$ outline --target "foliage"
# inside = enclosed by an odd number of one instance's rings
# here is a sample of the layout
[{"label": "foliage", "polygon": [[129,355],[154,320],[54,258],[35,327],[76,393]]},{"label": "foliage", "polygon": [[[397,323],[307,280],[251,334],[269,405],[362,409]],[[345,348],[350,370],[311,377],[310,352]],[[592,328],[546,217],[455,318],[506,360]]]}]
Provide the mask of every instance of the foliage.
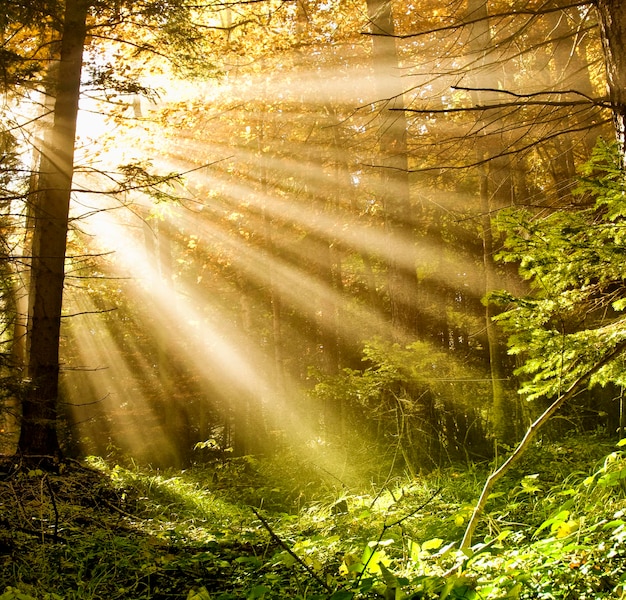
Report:
[{"label": "foliage", "polygon": [[[124,2],[92,4],[83,83],[77,190],[95,189],[95,176],[127,206],[135,204],[138,220],[90,193],[86,215],[124,221],[124,233],[73,218],[74,234],[93,233],[76,264],[92,251],[116,252],[106,269],[79,273],[93,304],[92,274],[109,288],[96,298],[106,311],[123,294],[134,326],[86,318],[86,310],[68,306],[68,314],[81,313],[62,348],[63,376],[78,441],[91,426],[100,453],[111,440],[138,458],[178,465],[170,455],[188,462],[194,442],[211,437],[211,428],[222,426],[236,442],[250,417],[239,404],[255,404],[259,432],[290,428],[264,409],[284,401],[285,414],[301,413],[314,429],[329,428],[332,410],[320,418],[318,402],[307,403],[301,390],[285,389],[285,381],[304,388],[308,366],[330,375],[347,366],[356,370],[340,384],[357,389],[380,382],[383,388],[364,390],[368,400],[350,398],[351,422],[337,426],[330,437],[340,444],[342,427],[371,435],[351,437],[344,449],[374,464],[395,462],[415,472],[464,457],[489,457],[486,390],[445,369],[425,383],[406,367],[432,350],[388,352],[399,367],[397,376],[378,368],[359,375],[359,344],[375,335],[389,336],[391,294],[388,274],[399,259],[407,273],[418,271],[420,290],[413,296],[420,314],[419,337],[463,362],[489,364],[481,298],[485,291],[481,214],[478,171],[456,169],[483,161],[476,154],[475,134],[497,141],[488,150],[505,155],[491,175],[490,194],[509,188],[516,197],[552,197],[550,181],[568,176],[552,156],[574,165],[585,148],[567,130],[581,131],[601,118],[599,104],[580,111],[576,94],[534,95],[537,89],[571,89],[562,85],[574,73],[589,77],[600,48],[595,30],[584,31],[585,46],[571,43],[586,24],[573,9],[532,16],[522,29],[515,14],[492,30],[493,47],[501,49],[477,62],[470,42],[477,39],[466,4],[394,3],[397,54],[406,104],[408,165],[411,171],[407,240],[393,240],[384,225],[391,199],[379,163],[388,94],[375,79],[377,55],[363,1],[289,2],[266,0],[259,2],[202,3]],[[32,47],[29,64],[49,64],[58,32],[57,3],[31,2],[28,6],[10,5],[7,49],[20,53]],[[501,71],[483,126],[477,126],[474,93],[460,87],[475,82],[478,63],[493,61],[484,71]],[[220,359],[227,355],[216,340],[224,340],[252,376],[223,377]],[[27,139],[40,138],[40,106],[33,106]],[[120,283],[129,276],[148,282],[149,298]],[[186,172],[186,181],[152,175],[145,156],[151,156],[158,172]],[[343,401],[338,388],[323,394],[327,407]],[[164,205],[176,192],[187,195],[176,209]],[[239,382],[249,382],[251,399],[240,400]],[[504,163],[509,152],[519,153],[519,168]],[[107,137],[116,167],[108,161],[101,141]],[[88,345],[106,327],[106,343]],[[13,86],[15,62],[7,61],[8,80]],[[128,436],[130,421],[146,435]],[[138,243],[128,252],[120,242],[131,238]],[[550,98],[550,111],[542,109],[542,98]],[[595,69],[594,88],[604,88]],[[445,23],[460,30],[448,37]],[[110,379],[95,371],[109,367]],[[99,119],[98,110],[115,119]],[[154,311],[155,299],[167,299]]]},{"label": "foliage", "polygon": [[[626,339],[626,328],[623,313],[626,303],[623,286],[625,249],[624,220],[626,213],[624,172],[620,169],[617,148],[600,142],[588,164],[583,168],[581,181],[576,191],[579,201],[565,210],[536,214],[528,210],[505,211],[500,217],[500,225],[507,234],[506,248],[501,254],[502,260],[520,263],[520,273],[532,283],[533,295],[518,298],[506,293],[493,293],[492,298],[502,303],[509,303],[508,309],[496,318],[511,335],[509,339],[510,353],[522,356],[524,363],[518,370],[518,374],[528,376],[521,390],[530,399],[545,396],[554,396]],[[591,380],[590,384],[624,384],[622,359],[618,357],[600,370]]]},{"label": "foliage", "polygon": [[586,437],[533,447],[516,473],[500,483],[481,533],[483,539],[464,556],[456,550],[485,468],[445,469],[418,480],[405,479],[383,489],[345,488],[339,493],[319,490],[294,514],[288,506],[252,510],[241,502],[241,485],[256,486],[260,496],[291,483],[269,478],[261,463],[236,471],[238,476],[215,483],[209,468],[164,472],[122,468],[93,458],[90,466],[66,463],[61,474],[49,474],[11,464],[3,465],[0,487],[3,532],[0,538],[0,596],[1,600],[113,598],[156,599],[171,597],[203,599],[280,598],[331,600],[369,598],[475,599],[494,598],[530,599],[616,598],[626,582],[621,567],[626,550],[626,442],[599,459],[609,446],[602,438]]},{"label": "foliage", "polygon": [[[341,406],[350,417],[346,421],[351,428],[342,433],[361,431],[364,439],[374,438],[380,450],[372,457],[380,464],[381,455],[391,456],[392,468],[404,468],[413,473],[422,469],[428,470],[450,461],[464,460],[469,456],[489,455],[489,447],[485,435],[487,416],[483,409],[488,403],[490,384],[481,371],[456,361],[450,353],[435,349],[426,342],[416,342],[405,346],[376,339],[365,343],[362,358],[365,367],[360,370],[346,368],[336,376],[317,375],[318,382],[313,391],[314,397],[326,404]],[[363,434],[364,429],[371,433],[371,438],[366,438]]]}]

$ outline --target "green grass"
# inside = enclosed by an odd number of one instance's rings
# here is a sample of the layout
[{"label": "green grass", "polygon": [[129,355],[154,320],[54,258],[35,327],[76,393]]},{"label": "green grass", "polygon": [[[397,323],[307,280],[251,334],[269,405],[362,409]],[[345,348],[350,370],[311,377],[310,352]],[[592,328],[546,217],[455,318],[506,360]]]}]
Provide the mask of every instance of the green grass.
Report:
[{"label": "green grass", "polygon": [[0,536],[0,599],[154,599],[181,598],[187,600],[271,599],[446,598],[592,599],[625,597],[626,517],[626,460],[621,449],[592,436],[536,446],[493,494],[469,555],[461,555],[457,549],[466,523],[488,471],[488,465],[444,470],[419,480],[397,477],[388,486],[344,486],[315,469],[307,469],[283,455],[280,465],[249,459],[198,467],[181,473],[109,465],[103,459],[91,459],[87,465],[70,464],[61,476],[16,469],[0,485],[2,532]]}]

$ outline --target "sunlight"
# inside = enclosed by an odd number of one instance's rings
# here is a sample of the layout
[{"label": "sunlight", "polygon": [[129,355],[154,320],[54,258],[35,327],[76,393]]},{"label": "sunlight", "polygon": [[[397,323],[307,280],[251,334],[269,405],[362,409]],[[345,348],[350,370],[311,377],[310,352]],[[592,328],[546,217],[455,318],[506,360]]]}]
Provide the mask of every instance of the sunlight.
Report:
[{"label": "sunlight", "polygon": [[[144,308],[141,318],[150,322],[157,338],[162,338],[166,354],[177,345],[177,340],[184,340],[184,358],[199,375],[206,388],[214,391],[216,397],[206,396],[210,404],[220,403],[222,394],[229,405],[254,402],[274,430],[280,430],[295,441],[313,439],[316,434],[316,425],[301,420],[295,412],[287,410],[283,402],[283,387],[293,390],[298,389],[294,381],[278,387],[272,376],[273,370],[268,355],[255,351],[248,338],[224,320],[218,309],[212,310],[190,290],[166,280],[143,246],[128,234],[128,225],[118,221],[113,212],[99,212],[90,216],[86,223],[97,233],[98,244],[116,248],[110,262],[111,276],[127,280],[126,288]],[[165,410],[172,414],[185,408],[166,398],[169,408],[157,408],[154,395],[161,395],[163,369],[167,370],[168,357],[163,364],[153,364],[141,358],[142,348],[135,349],[121,329],[114,333],[112,327],[116,322],[114,313],[97,314],[98,310],[85,297],[72,294],[70,301],[79,315],[71,327],[80,371],[66,373],[68,402],[79,424],[94,418],[97,426],[104,415],[122,413],[123,422],[112,425],[108,431],[86,434],[100,446],[106,439],[115,446],[129,446],[133,456],[150,456],[155,460],[169,456],[169,461],[174,460],[166,442],[173,421],[159,423],[160,412]],[[81,399],[93,398],[97,392],[108,394],[96,402],[93,410],[101,416],[86,417],[92,402],[87,402],[87,410],[81,410]],[[164,444],[156,449],[153,440],[145,436],[155,427],[160,428]],[[292,279],[298,275],[283,275],[284,285],[292,287],[301,283]],[[142,389],[142,381],[154,379],[154,389]],[[253,273],[259,265],[249,264],[249,274]],[[211,432],[198,432],[205,436],[194,441],[206,439]],[[120,334],[125,340],[123,350],[119,345]],[[124,356],[134,357],[134,364],[129,364]],[[157,423],[147,428],[146,419]],[[88,424],[80,428],[89,432]]]},{"label": "sunlight", "polygon": [[623,571],[626,421],[623,389],[626,346],[624,126],[625,33],[619,2],[573,3],[431,2],[372,0],[271,0],[8,3],[2,16],[0,176],[0,599],[67,598],[410,598],[625,597]]},{"label": "sunlight", "polygon": [[[98,309],[84,293],[71,293],[67,299],[72,307],[81,310],[82,314],[72,317],[71,334],[73,344],[71,352],[73,365],[65,369],[61,381],[65,396],[64,407],[72,416],[72,422],[83,437],[72,442],[84,452],[105,455],[122,447],[138,460],[168,460],[175,464],[176,449],[168,446],[168,438],[163,429],[165,424],[159,421],[154,397],[158,392],[157,386],[150,390],[146,385],[154,371],[154,367],[142,358],[139,350],[134,352],[132,347],[121,348],[119,342],[119,334],[103,318]],[[156,439],[154,433],[155,428],[163,434]],[[128,359],[130,355],[134,364]]]},{"label": "sunlight", "polygon": [[[297,414],[295,398],[303,394],[302,386],[289,373],[284,381],[277,378],[275,359],[270,348],[259,348],[239,324],[227,322],[221,298],[206,297],[199,274],[185,280],[167,274],[159,246],[169,247],[169,238],[181,231],[193,232],[189,248],[200,255],[217,247],[241,280],[241,301],[245,302],[245,289],[275,288],[282,303],[328,334],[338,334],[355,345],[361,343],[365,331],[384,334],[388,329],[388,320],[378,307],[356,303],[310,269],[326,264],[306,246],[291,248],[291,255],[277,256],[262,247],[253,247],[246,236],[234,235],[224,223],[236,224],[239,214],[231,211],[232,220],[220,221],[225,205],[232,211],[243,205],[238,197],[245,198],[245,209],[258,217],[245,223],[253,238],[266,235],[266,217],[298,227],[328,244],[329,231],[343,245],[391,259],[397,249],[388,243],[384,232],[349,222],[338,232],[333,214],[321,214],[312,220],[305,206],[268,193],[260,194],[244,184],[225,185],[222,175],[209,179],[195,173],[188,179],[191,186],[196,178],[207,187],[227,188],[230,195],[199,205],[194,201],[195,210],[174,206],[145,220],[149,207],[140,195],[133,195],[134,213],[123,209],[114,201],[109,204],[118,210],[103,210],[102,196],[82,196],[75,208],[88,216],[81,220],[81,229],[107,258],[106,276],[120,281],[124,301],[138,302],[142,309],[141,320],[151,324],[152,334],[159,349],[156,358],[148,359],[143,348],[132,341],[133,324],[123,325],[112,312],[94,315],[99,309],[84,298],[72,300],[73,312],[84,313],[71,328],[77,356],[72,363],[81,367],[65,374],[68,402],[88,446],[95,443],[101,454],[105,443],[128,449],[134,456],[176,465],[176,441],[167,442],[175,422],[188,431],[189,447],[211,436],[210,430],[202,431],[203,423],[188,423],[186,403],[207,403],[207,410],[225,418],[229,411],[256,411],[269,428],[294,441],[301,450],[308,447],[303,441],[319,439],[318,423]],[[170,385],[177,386],[175,361],[179,355],[198,375],[197,398],[168,398]],[[345,469],[345,454],[335,455],[326,445],[318,460],[330,469]],[[146,432],[161,430],[159,445]],[[323,299],[330,311],[321,310],[313,298]],[[430,260],[437,260],[437,248],[429,248]],[[401,256],[410,255],[410,247],[400,248]],[[104,430],[99,423],[103,418],[110,424]],[[304,340],[313,332],[299,331]],[[406,269],[414,268],[410,261],[403,263]],[[284,395],[289,390],[289,405]]]},{"label": "sunlight", "polygon": [[[266,427],[305,449],[320,440],[329,463],[345,469],[346,455],[333,457],[326,438],[329,415],[312,413],[304,366],[332,370],[335,353],[357,353],[366,339],[390,336],[389,302],[384,296],[387,264],[425,283],[418,296],[409,300],[425,322],[436,323],[442,318],[437,293],[455,293],[461,279],[464,293],[480,299],[485,289],[474,256],[457,254],[452,262],[448,242],[428,235],[429,219],[472,219],[457,210],[472,198],[385,176],[379,166],[379,111],[386,109],[381,85],[399,85],[395,77],[378,77],[363,59],[364,47],[353,46],[328,53],[311,69],[302,57],[255,72],[233,72],[204,83],[179,80],[168,74],[154,75],[148,83],[160,93],[150,101],[125,97],[108,119],[99,114],[104,105],[84,98],[78,124],[77,176],[73,220],[91,251],[101,255],[95,305],[72,290],[72,311],[82,313],[69,328],[75,349],[71,362],[82,370],[64,374],[76,423],[107,420],[106,433],[80,428],[101,453],[104,441],[157,461],[177,462],[176,447],[191,447],[233,426],[252,440],[255,429]],[[425,207],[408,212],[414,237],[390,228],[385,216],[387,199],[404,195],[408,184],[414,201]],[[182,172],[182,180],[154,186],[123,179],[119,166],[133,164],[156,176]],[[416,89],[426,75],[418,69],[403,72],[402,86]],[[161,451],[145,431],[160,431]],[[141,306],[140,314],[128,318],[128,306]],[[107,195],[127,185],[129,189],[116,197]],[[151,198],[158,188],[171,196]],[[93,314],[111,307],[116,312]]]},{"label": "sunlight", "polygon": [[[320,340],[337,338],[356,348],[366,338],[389,333],[389,318],[381,304],[356,299],[330,278],[342,253],[350,252],[386,263],[395,262],[402,271],[440,278],[440,286],[454,285],[455,273],[476,271],[475,262],[456,256],[453,272],[441,271],[447,249],[443,241],[391,237],[384,222],[379,198],[396,191],[397,181],[382,181],[377,170],[343,163],[345,151],[333,136],[302,142],[282,135],[261,145],[250,125],[245,125],[243,135],[213,135],[210,142],[185,127],[174,138],[157,138],[160,111],[169,104],[164,100],[150,109],[148,118],[114,126],[91,112],[81,113],[79,160],[91,165],[96,156],[101,170],[87,169],[76,182],[82,189],[116,189],[122,179],[114,173],[119,164],[138,161],[148,153],[156,173],[185,172],[184,181],[171,189],[181,201],[156,204],[139,190],[126,193],[120,200],[96,194],[80,193],[73,207],[74,220],[106,259],[105,276],[120,280],[119,302],[138,302],[143,311],[137,324],[117,323],[114,313],[76,318],[91,321],[88,327],[71,326],[76,346],[76,364],[107,369],[65,374],[74,417],[85,437],[102,452],[103,441],[166,464],[179,462],[175,455],[182,435],[188,448],[214,435],[204,422],[189,422],[190,415],[207,413],[208,422],[226,422],[236,413],[241,427],[251,418],[306,448],[302,441],[319,439],[320,416],[314,421],[293,407],[311,403],[296,374],[284,369],[285,357],[277,357],[271,338],[259,346],[244,321],[260,290],[274,290],[268,308],[294,315],[305,327],[283,324],[305,349],[319,336],[316,352],[322,357],[333,351]],[[215,260],[237,276],[231,281],[222,273],[215,289],[230,288],[229,297],[241,305],[241,317],[233,319],[227,298],[207,296],[205,278],[212,275]],[[462,198],[425,191],[424,200],[436,210],[454,212]],[[185,397],[176,393],[180,360],[196,373],[196,380]],[[176,90],[177,103],[206,102],[207,90],[184,86]],[[424,319],[440,319],[437,301],[426,294],[414,300]],[[150,322],[152,343],[133,343],[131,331]],[[280,117],[315,124],[319,116],[291,109]],[[346,460],[325,447],[323,454],[329,468],[345,468]],[[465,283],[468,292],[479,297],[484,292],[480,278],[471,277]],[[157,429],[163,441],[158,448],[145,432]],[[264,98],[254,86],[262,83],[247,86],[250,101]],[[78,300],[78,312],[92,313],[95,307]],[[247,110],[247,119],[258,120],[263,131],[263,117]],[[210,86],[212,94],[223,94],[229,86]],[[422,216],[416,210],[412,227],[419,230]],[[110,420],[105,433],[96,429],[103,418]],[[188,245],[173,252],[172,244],[180,244],[181,235]],[[351,265],[363,274],[366,265]],[[104,297],[97,306],[112,305]],[[79,405],[90,397],[84,411]],[[373,282],[382,276],[372,272]],[[178,254],[178,263],[168,264]],[[86,425],[95,422],[94,432]],[[355,213],[357,198],[361,209]]]}]

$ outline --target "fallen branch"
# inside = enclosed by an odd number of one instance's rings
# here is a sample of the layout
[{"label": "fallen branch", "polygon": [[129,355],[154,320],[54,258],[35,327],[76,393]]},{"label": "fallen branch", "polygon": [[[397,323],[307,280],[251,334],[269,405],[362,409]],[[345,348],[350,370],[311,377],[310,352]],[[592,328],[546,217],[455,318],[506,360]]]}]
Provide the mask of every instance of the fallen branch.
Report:
[{"label": "fallen branch", "polygon": [[273,530],[265,518],[259,514],[259,513],[255,508],[251,507],[252,511],[261,522],[263,526],[268,532],[273,540],[277,543],[299,564],[325,589],[329,592],[333,592],[333,589],[295,553],[289,547]]},{"label": "fallen branch", "polygon": [[59,527],[59,513],[54,492],[52,488],[51,484],[49,480],[48,474],[44,474],[42,481],[42,485],[45,482],[47,489],[49,493],[55,517],[54,526],[53,541],[58,543],[59,539],[58,533]]}]

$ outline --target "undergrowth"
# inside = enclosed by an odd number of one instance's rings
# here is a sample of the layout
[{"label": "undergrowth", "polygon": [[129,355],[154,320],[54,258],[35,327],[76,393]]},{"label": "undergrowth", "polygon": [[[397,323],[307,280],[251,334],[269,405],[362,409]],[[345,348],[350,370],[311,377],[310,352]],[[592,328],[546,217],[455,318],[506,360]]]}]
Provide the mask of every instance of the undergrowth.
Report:
[{"label": "undergrowth", "polygon": [[537,445],[492,495],[471,552],[463,554],[457,548],[487,472],[487,467],[445,469],[417,480],[397,478],[383,486],[349,487],[284,457],[280,467],[251,459],[230,460],[175,473],[123,467],[95,458],[84,464],[68,463],[58,476],[11,465],[0,479],[0,600],[117,599],[133,600],[179,598],[186,600],[276,599],[345,600],[364,598],[405,599],[575,599],[626,598],[626,457],[623,445],[612,448],[594,437]]}]

